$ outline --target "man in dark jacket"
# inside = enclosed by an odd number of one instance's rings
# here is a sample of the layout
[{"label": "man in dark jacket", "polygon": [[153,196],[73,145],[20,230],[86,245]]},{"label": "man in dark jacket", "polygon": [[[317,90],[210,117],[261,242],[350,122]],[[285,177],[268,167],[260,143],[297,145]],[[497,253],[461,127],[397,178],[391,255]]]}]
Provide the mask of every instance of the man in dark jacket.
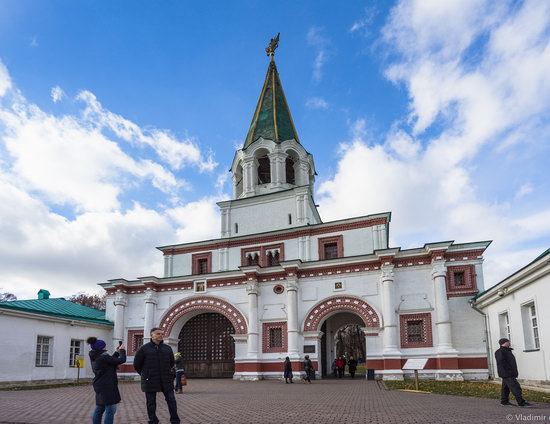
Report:
[{"label": "man in dark jacket", "polygon": [[173,368],[175,364],[175,358],[171,347],[163,343],[163,331],[159,328],[152,328],[150,333],[151,341],[140,348],[134,358],[134,368],[141,376],[141,390],[146,393],[147,411],[149,420],[149,424],[158,424],[159,421],[156,415],[156,392],[163,392],[169,411],[171,424],[179,424],[180,420],[177,413],[177,405],[174,392],[174,373]]},{"label": "man in dark jacket", "polygon": [[124,345],[120,344],[115,353],[111,356],[106,350],[106,343],[94,337],[88,337],[87,342],[91,348],[89,354],[91,362],[92,370],[94,374],[93,387],[96,394],[96,408],[93,415],[93,424],[101,424],[104,414],[105,414],[104,424],[112,424],[117,408],[117,404],[122,400],[118,389],[117,366],[126,362],[126,353]]},{"label": "man in dark jacket", "polygon": [[495,353],[498,375],[502,378],[501,399],[501,404],[505,406],[508,405],[512,405],[509,400],[510,391],[514,396],[519,406],[523,407],[531,405],[523,399],[521,386],[517,380],[518,372],[516,360],[512,352],[513,349],[510,346],[510,341],[505,338],[501,338],[499,341],[500,348]]}]

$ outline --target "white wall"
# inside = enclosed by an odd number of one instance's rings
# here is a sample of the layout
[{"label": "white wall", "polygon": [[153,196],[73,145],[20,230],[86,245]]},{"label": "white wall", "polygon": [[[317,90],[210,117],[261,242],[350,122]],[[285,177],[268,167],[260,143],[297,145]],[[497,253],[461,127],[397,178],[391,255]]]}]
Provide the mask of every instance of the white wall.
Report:
[{"label": "white wall", "polygon": [[[86,326],[76,324],[72,326],[64,322],[43,320],[39,318],[31,318],[8,315],[3,313],[0,317],[0,338],[4,344],[4,353],[0,362],[0,381],[5,382],[40,380],[77,379],[77,368],[69,367],[69,360],[71,339],[83,340],[85,363],[85,368],[80,370],[80,378],[93,378],[88,353],[90,347],[84,343],[88,337],[93,336],[106,341],[108,348],[112,349],[108,342],[112,339],[112,329],[105,327]],[[37,335],[53,337],[52,366],[40,367],[35,366]]]},{"label": "white wall", "polygon": [[[550,276],[548,274],[540,279],[504,296],[488,306],[485,310],[489,317],[489,323],[491,335],[491,359],[494,364],[494,351],[499,348],[498,341],[501,337],[499,322],[499,314],[507,311],[510,321],[511,342],[518,365],[519,378],[523,380],[541,381],[550,382],[550,310],[547,305],[550,294]],[[525,352],[527,347],[525,338],[524,320],[522,316],[522,305],[532,301],[535,301],[540,341],[540,351]],[[494,367],[496,377],[496,363]]]}]

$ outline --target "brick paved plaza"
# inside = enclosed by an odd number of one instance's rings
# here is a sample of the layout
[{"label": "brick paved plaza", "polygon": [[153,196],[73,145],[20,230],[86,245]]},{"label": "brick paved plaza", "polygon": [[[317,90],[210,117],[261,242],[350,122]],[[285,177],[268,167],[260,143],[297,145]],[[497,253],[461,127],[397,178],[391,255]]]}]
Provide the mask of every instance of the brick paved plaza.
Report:
[{"label": "brick paved plaza", "polygon": [[[534,408],[501,407],[497,400],[411,393],[385,390],[379,383],[362,380],[318,380],[309,385],[298,382],[290,386],[278,381],[242,382],[227,380],[191,380],[183,395],[177,395],[179,410],[183,423],[287,423],[314,424],[333,423],[345,424],[358,423],[495,423],[518,422],[520,417],[506,418],[507,414],[540,415],[546,417],[536,420],[532,418],[523,421],[550,422],[550,405],[538,405]],[[27,423],[38,424],[89,423],[94,401],[91,387],[82,387],[10,392],[0,392],[0,423]],[[145,402],[138,383],[121,384],[122,402],[116,417],[116,423],[146,423]],[[159,417],[162,423],[169,423],[164,400],[159,397]]]}]

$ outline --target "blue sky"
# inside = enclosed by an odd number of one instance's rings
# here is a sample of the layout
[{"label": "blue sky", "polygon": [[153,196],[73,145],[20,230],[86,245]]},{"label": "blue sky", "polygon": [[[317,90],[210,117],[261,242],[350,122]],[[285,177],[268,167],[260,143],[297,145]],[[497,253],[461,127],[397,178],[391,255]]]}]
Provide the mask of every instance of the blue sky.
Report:
[{"label": "blue sky", "polygon": [[324,221],[392,210],[391,245],[408,248],[439,240],[495,240],[486,255],[485,279],[491,286],[550,246],[550,179],[546,168],[550,154],[550,7],[542,2],[435,1],[365,2],[191,2],[3,1],[0,12],[0,275],[2,288],[23,298],[33,297],[39,288],[49,288],[55,297],[96,289],[96,283],[111,278],[161,274],[162,258],[153,246],[219,236],[219,222],[215,202],[231,195],[229,168],[236,146],[242,146],[269,62],[263,51],[271,36],[282,32],[276,59],[288,102],[302,143],[314,156],[318,173],[316,198]]}]

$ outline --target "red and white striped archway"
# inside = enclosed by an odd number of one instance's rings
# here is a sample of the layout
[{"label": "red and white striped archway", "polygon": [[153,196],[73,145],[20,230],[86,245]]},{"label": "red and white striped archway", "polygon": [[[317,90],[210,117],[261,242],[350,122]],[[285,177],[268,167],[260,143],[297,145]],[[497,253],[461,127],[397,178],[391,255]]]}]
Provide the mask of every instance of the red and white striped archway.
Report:
[{"label": "red and white striped archway", "polygon": [[176,322],[183,316],[189,313],[198,311],[203,312],[212,312],[221,314],[227,318],[232,324],[235,330],[235,334],[248,334],[247,325],[245,317],[236,307],[225,300],[214,296],[194,296],[182,300],[174,305],[165,313],[160,322],[159,327],[163,330],[165,334],[170,334]]},{"label": "red and white striped archway", "polygon": [[381,327],[381,319],[377,312],[366,302],[362,298],[346,295],[341,296],[334,296],[323,300],[311,308],[306,316],[303,325],[303,331],[318,331],[325,318],[339,312],[350,312],[360,316],[366,327],[377,328]]}]

